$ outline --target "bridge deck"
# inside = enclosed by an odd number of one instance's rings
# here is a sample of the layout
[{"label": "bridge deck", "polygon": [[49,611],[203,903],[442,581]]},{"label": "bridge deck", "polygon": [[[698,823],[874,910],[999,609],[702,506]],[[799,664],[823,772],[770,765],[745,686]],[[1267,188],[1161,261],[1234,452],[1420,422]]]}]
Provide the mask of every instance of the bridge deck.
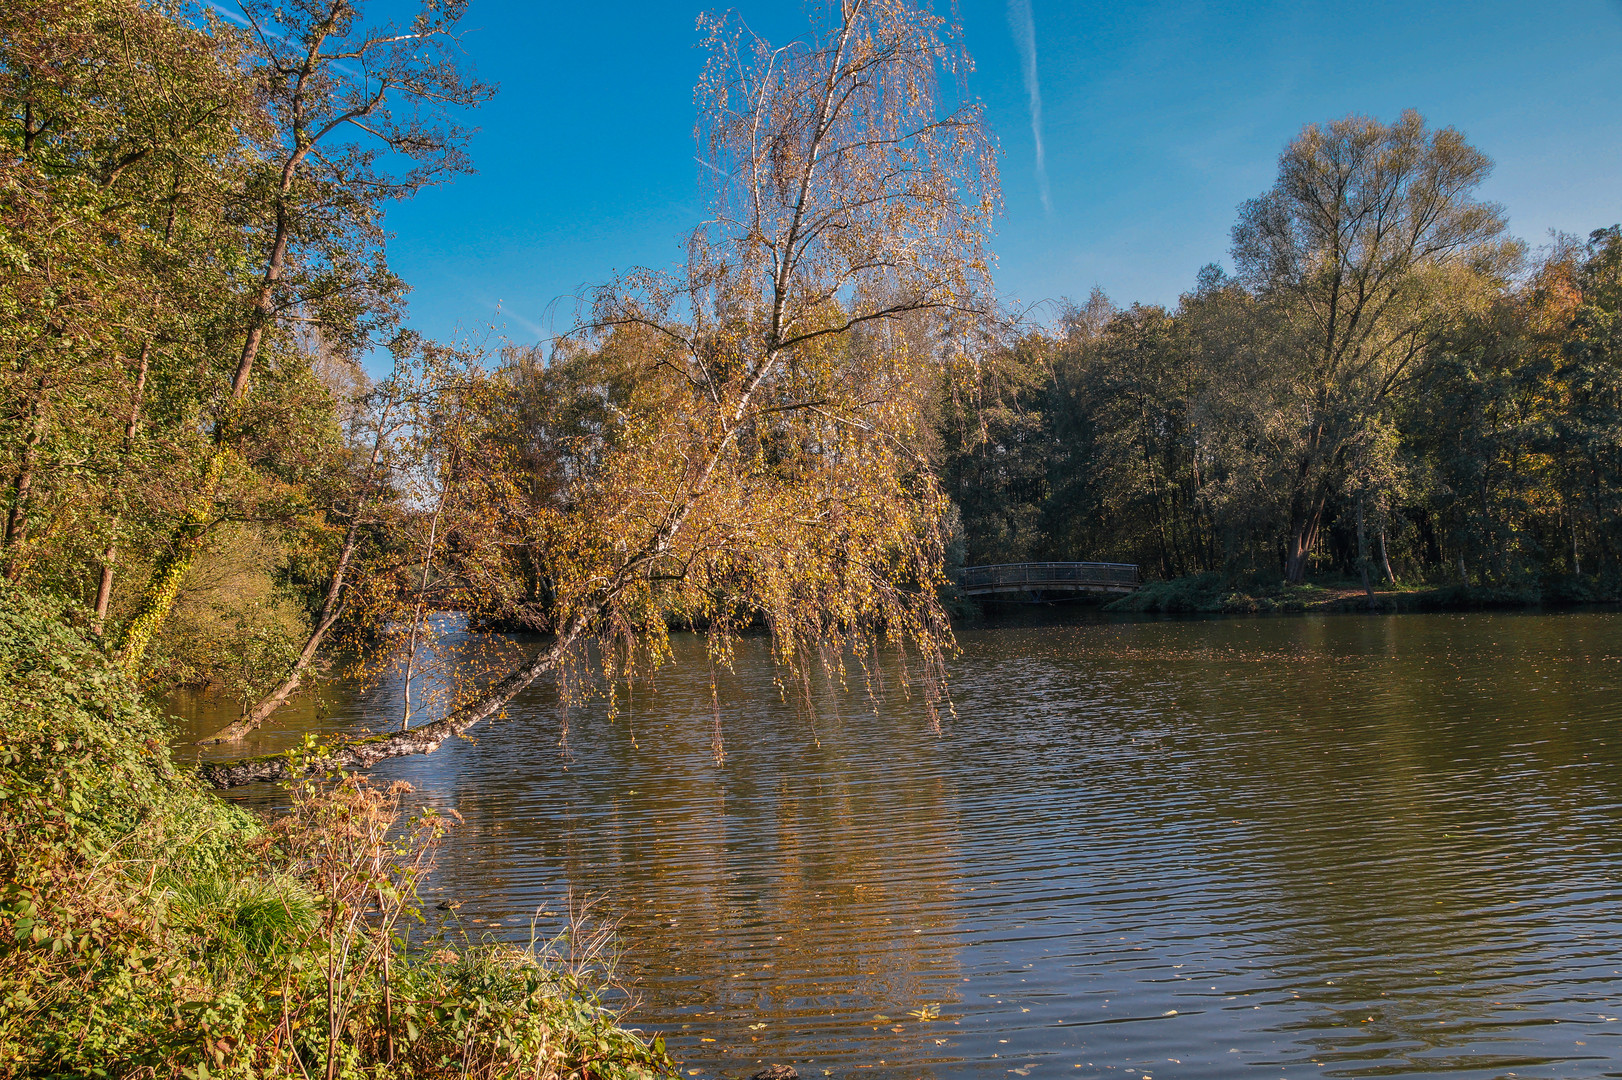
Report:
[{"label": "bridge deck", "polygon": [[966,567],[958,577],[962,593],[970,596],[1020,593],[1037,595],[1052,592],[1094,592],[1127,593],[1135,591],[1139,584],[1139,567],[1135,564],[1084,562],[1041,562]]}]

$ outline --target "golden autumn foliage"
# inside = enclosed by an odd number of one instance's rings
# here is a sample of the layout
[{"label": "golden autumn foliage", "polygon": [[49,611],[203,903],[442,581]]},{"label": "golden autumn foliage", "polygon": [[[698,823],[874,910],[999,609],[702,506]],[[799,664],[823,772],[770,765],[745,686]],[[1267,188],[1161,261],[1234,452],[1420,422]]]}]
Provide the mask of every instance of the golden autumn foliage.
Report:
[{"label": "golden autumn foliage", "polygon": [[[715,660],[725,662],[730,634],[760,620],[790,683],[821,670],[841,678],[846,656],[864,656],[882,639],[920,657],[924,700],[934,709],[949,630],[938,600],[947,507],[922,451],[928,401],[943,372],[962,362],[963,317],[977,312],[987,281],[986,231],[997,200],[995,162],[977,107],[954,80],[968,67],[953,24],[902,0],[848,0],[821,8],[810,37],[774,48],[728,19],[707,23],[710,60],[700,84],[699,138],[716,181],[713,215],[689,239],[687,264],[679,273],[638,272],[598,290],[578,332],[559,342],[551,357],[521,356],[494,372],[470,370],[438,407],[456,436],[439,451],[449,586],[472,613],[548,629],[550,641],[493,683],[466,690],[442,719],[345,750],[349,765],[426,750],[494,715],[540,674],[560,670],[595,642],[610,678],[665,659],[670,625],[707,627]],[[231,782],[276,772],[272,764],[216,777]]]}]

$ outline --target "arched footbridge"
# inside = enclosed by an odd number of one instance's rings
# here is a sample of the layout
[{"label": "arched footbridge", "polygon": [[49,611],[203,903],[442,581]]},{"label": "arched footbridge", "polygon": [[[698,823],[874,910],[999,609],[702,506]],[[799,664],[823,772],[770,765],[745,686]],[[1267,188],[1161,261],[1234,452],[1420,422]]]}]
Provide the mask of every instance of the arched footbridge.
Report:
[{"label": "arched footbridge", "polygon": [[963,595],[1015,602],[1035,602],[1083,593],[1106,593],[1123,594],[1135,591],[1140,585],[1139,567],[1135,564],[1088,562],[1034,562],[965,567],[958,575],[958,584]]}]

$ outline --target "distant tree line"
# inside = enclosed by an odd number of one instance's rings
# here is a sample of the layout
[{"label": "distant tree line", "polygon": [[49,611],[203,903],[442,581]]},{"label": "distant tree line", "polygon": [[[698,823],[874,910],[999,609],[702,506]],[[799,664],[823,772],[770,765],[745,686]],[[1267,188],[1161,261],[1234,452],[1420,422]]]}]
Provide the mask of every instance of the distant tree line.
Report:
[{"label": "distant tree line", "polygon": [[938,466],[961,517],[960,558],[973,565],[1049,558],[1139,562],[1150,577],[1171,578],[1211,571],[1299,582],[1311,571],[1381,582],[1511,584],[1564,576],[1616,583],[1622,556],[1622,230],[1595,230],[1585,243],[1562,237],[1534,256],[1507,235],[1498,208],[1472,198],[1490,163],[1450,128],[1430,130],[1411,112],[1390,125],[1359,117],[1308,127],[1282,154],[1276,186],[1243,206],[1233,232],[1233,275],[1208,265],[1174,309],[1137,303],[1122,309],[1100,294],[1064,308],[1055,328],[1006,331],[982,358],[983,379],[973,394],[943,393]]}]

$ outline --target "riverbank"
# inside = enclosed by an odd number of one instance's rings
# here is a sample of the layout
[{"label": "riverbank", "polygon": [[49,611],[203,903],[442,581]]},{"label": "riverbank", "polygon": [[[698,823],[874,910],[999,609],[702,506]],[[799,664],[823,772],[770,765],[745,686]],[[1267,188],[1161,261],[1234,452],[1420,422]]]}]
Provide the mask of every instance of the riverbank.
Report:
[{"label": "riverbank", "polygon": [[1337,578],[1314,579],[1298,585],[1282,582],[1244,582],[1214,572],[1177,579],[1147,582],[1136,592],[1103,605],[1103,611],[1129,613],[1211,613],[1234,614],[1353,611],[1416,612],[1488,610],[1612,604],[1622,601],[1622,582],[1585,575],[1553,575],[1501,585],[1452,584],[1407,586],[1375,586],[1370,594],[1357,579]]},{"label": "riverbank", "polygon": [[353,779],[310,780],[291,792],[291,811],[273,821],[245,812],[210,793],[171,759],[165,723],[107,660],[75,608],[0,588],[0,982],[0,1074],[37,1076],[260,1077],[664,1077],[675,1073],[662,1045],[622,1028],[598,995],[604,977],[599,958],[563,965],[545,944],[493,944],[425,926],[416,893],[449,822],[432,814],[406,815],[401,784],[384,789]]}]

